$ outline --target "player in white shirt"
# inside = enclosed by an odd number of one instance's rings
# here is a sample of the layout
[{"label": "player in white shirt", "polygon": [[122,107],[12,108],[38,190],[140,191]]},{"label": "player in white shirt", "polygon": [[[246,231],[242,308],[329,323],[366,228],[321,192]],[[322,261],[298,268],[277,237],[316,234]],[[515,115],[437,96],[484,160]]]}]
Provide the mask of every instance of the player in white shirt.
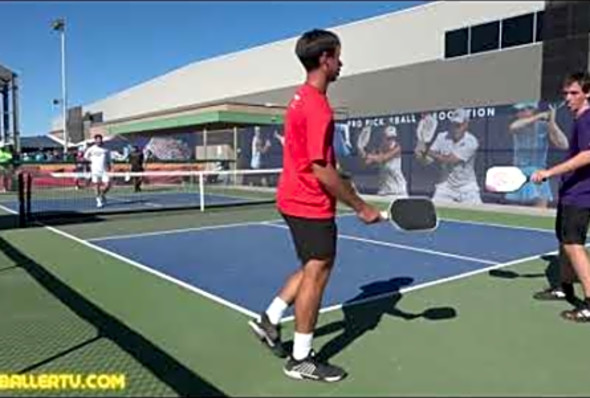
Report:
[{"label": "player in white shirt", "polygon": [[103,207],[106,202],[106,194],[109,190],[111,186],[108,174],[111,166],[111,159],[109,150],[103,147],[103,136],[99,134],[94,137],[95,141],[94,145],[88,148],[83,157],[90,162],[90,170],[92,182],[96,187],[96,199],[97,207]]},{"label": "player in white shirt", "polygon": [[256,126],[254,134],[252,141],[251,154],[251,163],[250,165],[252,169],[261,169],[263,165],[262,159],[262,155],[268,152],[271,146],[270,140],[264,139],[260,130],[260,127]]},{"label": "player in white shirt", "polygon": [[481,204],[480,189],[477,183],[474,167],[476,153],[479,144],[477,138],[468,131],[469,115],[465,109],[459,108],[452,113],[449,119],[452,124],[450,131],[439,133],[427,152],[421,156],[422,160],[435,160],[441,165],[442,177],[439,183],[435,187],[433,201],[466,203],[471,204]]},{"label": "player in white shirt", "polygon": [[380,165],[379,176],[379,184],[378,195],[390,195],[398,197],[404,197],[408,196],[407,191],[407,182],[402,172],[401,161],[402,148],[397,141],[397,130],[395,126],[389,126],[385,128],[382,142],[377,151],[367,154],[364,162],[368,165],[374,163]]},{"label": "player in white shirt", "polygon": [[[254,130],[254,135],[252,139],[251,150],[251,158],[250,167],[255,170],[264,168],[264,161],[263,157],[269,150],[271,146],[270,140],[264,138],[260,130],[260,127],[256,126]],[[250,180],[251,184],[267,186],[268,182],[265,175],[253,175]]]}]

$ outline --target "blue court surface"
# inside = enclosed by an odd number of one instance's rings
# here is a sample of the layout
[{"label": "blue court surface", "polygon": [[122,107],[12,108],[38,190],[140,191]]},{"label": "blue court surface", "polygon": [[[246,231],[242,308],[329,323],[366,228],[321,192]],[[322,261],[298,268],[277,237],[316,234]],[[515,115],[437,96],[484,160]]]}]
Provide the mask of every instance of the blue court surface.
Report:
[{"label": "blue court surface", "polygon": [[[403,233],[387,223],[364,225],[355,216],[347,215],[338,218],[338,251],[337,262],[323,300],[324,308],[385,295],[399,290],[414,289],[424,285],[483,271],[556,251],[556,242],[553,231],[441,220],[437,231],[426,233]],[[298,264],[288,230],[282,220],[262,223],[250,223],[91,239],[91,243],[127,259],[133,264],[146,267],[174,280],[193,287],[209,296],[231,304],[233,308],[248,314],[256,314],[265,309],[288,275],[297,269]]]}]

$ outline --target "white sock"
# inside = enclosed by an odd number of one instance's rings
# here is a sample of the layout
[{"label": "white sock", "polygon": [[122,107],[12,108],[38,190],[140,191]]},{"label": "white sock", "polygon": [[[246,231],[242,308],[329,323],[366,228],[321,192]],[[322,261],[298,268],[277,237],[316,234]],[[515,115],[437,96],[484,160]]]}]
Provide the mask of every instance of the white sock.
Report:
[{"label": "white sock", "polygon": [[294,336],[293,353],[292,353],[294,360],[301,360],[307,357],[310,352],[312,347],[313,333],[308,334],[304,334],[296,332],[295,331]]},{"label": "white sock", "polygon": [[266,311],[267,316],[268,316],[271,323],[275,325],[278,325],[285,311],[288,307],[288,304],[281,299],[282,298],[276,296]]}]

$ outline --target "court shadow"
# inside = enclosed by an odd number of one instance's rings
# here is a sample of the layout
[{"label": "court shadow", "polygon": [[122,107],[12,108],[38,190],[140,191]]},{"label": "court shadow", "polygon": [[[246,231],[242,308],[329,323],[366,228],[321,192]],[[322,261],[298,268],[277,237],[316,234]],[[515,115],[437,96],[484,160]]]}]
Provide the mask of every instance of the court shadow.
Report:
[{"label": "court shadow", "polygon": [[[545,278],[547,286],[551,288],[555,288],[560,287],[560,259],[558,255],[544,255],[539,257],[547,263],[544,272],[534,273],[520,273],[510,270],[491,270],[489,273],[490,276],[503,279],[532,278]],[[578,297],[573,297],[575,298],[566,300],[575,307],[583,304],[583,300]]]},{"label": "court shadow", "polygon": [[550,287],[555,287],[559,285],[559,278],[560,268],[558,255],[544,255],[540,258],[547,263],[544,272],[530,273],[521,273],[511,270],[505,270],[499,269],[495,270],[491,270],[487,273],[493,277],[503,279],[532,278],[545,278]]},{"label": "court shadow", "polygon": [[19,215],[13,214],[0,214],[0,230],[9,230],[21,228],[24,226],[20,225],[19,219]]},{"label": "court shadow", "polygon": [[436,307],[427,309],[419,313],[406,312],[396,307],[403,296],[399,291],[402,287],[410,285],[414,278],[404,277],[397,277],[387,280],[374,282],[361,287],[362,292],[358,295],[344,304],[342,310],[345,319],[319,327],[313,334],[318,337],[338,332],[340,333],[324,345],[318,353],[318,357],[323,360],[327,360],[336,355],[366,333],[376,328],[384,315],[388,315],[400,318],[407,321],[411,321],[420,318],[434,321],[451,319],[457,316],[456,309],[449,307]]},{"label": "court shadow", "polygon": [[104,217],[98,215],[94,215],[75,213],[64,213],[56,216],[38,217],[27,221],[27,226],[30,228],[48,226],[52,226],[54,227],[81,224],[86,224],[97,223],[107,221]]},{"label": "court shadow", "polygon": [[94,326],[99,333],[95,336],[55,354],[20,369],[16,373],[22,373],[29,372],[55,360],[104,338],[108,339],[132,357],[163,383],[180,396],[227,396],[226,394],[186,367],[141,335],[85,298],[53,275],[39,264],[27,256],[0,236],[0,250],[11,259],[16,266],[23,269],[46,290],[58,299],[79,317]]},{"label": "court shadow", "polygon": [[0,268],[0,273],[7,271],[14,270],[14,269],[18,269],[19,267],[15,265],[11,265],[13,266],[8,266]]}]

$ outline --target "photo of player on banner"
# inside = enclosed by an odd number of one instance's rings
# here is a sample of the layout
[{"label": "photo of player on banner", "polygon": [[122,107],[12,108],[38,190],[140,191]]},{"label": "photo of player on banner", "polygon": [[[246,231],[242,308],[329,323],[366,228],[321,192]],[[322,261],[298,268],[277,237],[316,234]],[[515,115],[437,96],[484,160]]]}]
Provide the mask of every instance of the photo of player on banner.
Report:
[{"label": "photo of player on banner", "polygon": [[334,147],[335,155],[339,158],[353,156],[355,153],[351,140],[350,126],[348,122],[343,123],[337,122],[335,123],[334,140]]},{"label": "photo of player on banner", "polygon": [[[550,146],[560,150],[566,150],[569,146],[569,140],[556,121],[557,106],[549,104],[546,111],[540,111],[538,102],[523,102],[513,105],[514,117],[508,128],[508,132],[512,136],[513,148],[513,165],[521,169],[528,178],[535,170],[548,168],[548,157]],[[506,194],[505,198],[511,202],[545,208],[554,200],[549,180],[539,184],[528,182],[517,191]]]},{"label": "photo of player on banner", "polygon": [[[476,178],[475,163],[479,142],[475,135],[468,131],[470,118],[469,113],[466,109],[458,108],[451,113],[448,119],[450,123],[446,130],[429,132],[426,136],[432,139],[432,142],[425,142],[421,139],[416,140],[415,153],[416,159],[423,164],[437,162],[440,171],[432,199],[438,202],[447,202],[477,204],[482,203],[479,186]],[[427,114],[422,118],[432,125],[433,121],[427,121],[431,116]],[[418,131],[416,136],[421,138],[425,136],[424,132]],[[417,127],[424,126],[420,122]]]},{"label": "photo of player on banner", "polygon": [[381,130],[380,137],[380,144],[375,148],[369,152],[365,152],[364,161],[366,165],[377,165],[379,168],[378,189],[377,194],[380,195],[403,197],[408,196],[407,187],[407,182],[402,170],[402,147],[398,141],[397,130],[395,126],[391,125]]},{"label": "photo of player on banner", "polygon": [[[337,124],[334,140],[337,158],[342,169],[351,174],[356,184],[363,193],[392,197],[408,197],[408,182],[404,175],[402,163],[403,153],[402,132],[400,128],[392,124],[389,118],[377,117],[350,121],[346,124],[342,123]],[[405,135],[409,140],[410,128]]]},{"label": "photo of player on banner", "polygon": [[195,147],[196,145],[197,135],[192,131],[176,133],[161,133],[157,134],[147,133],[130,134],[126,138],[129,148],[134,146],[139,148],[142,152],[146,160],[151,162],[164,161],[162,162],[171,161],[177,162],[182,161],[190,161],[196,159]]},{"label": "photo of player on banner", "polygon": [[466,108],[462,107],[400,114],[360,117],[339,121],[335,126],[334,145],[339,165],[346,173],[351,175],[361,193],[390,196],[427,196],[436,201],[471,204],[496,203],[543,207],[554,206],[559,181],[550,181],[539,185],[527,184],[515,192],[505,193],[488,192],[482,189],[486,170],[494,166],[516,166],[528,175],[537,169],[546,168],[560,161],[569,146],[568,137],[563,131],[569,131],[572,121],[560,102],[552,103],[530,101],[510,104]]},{"label": "photo of player on banner", "polygon": [[[255,170],[281,168],[283,155],[284,134],[281,125],[266,125],[262,126],[245,127],[237,130],[237,137],[238,143],[237,154],[237,168]],[[255,186],[273,186],[277,183],[266,176],[253,175],[247,176],[248,184]]]}]

